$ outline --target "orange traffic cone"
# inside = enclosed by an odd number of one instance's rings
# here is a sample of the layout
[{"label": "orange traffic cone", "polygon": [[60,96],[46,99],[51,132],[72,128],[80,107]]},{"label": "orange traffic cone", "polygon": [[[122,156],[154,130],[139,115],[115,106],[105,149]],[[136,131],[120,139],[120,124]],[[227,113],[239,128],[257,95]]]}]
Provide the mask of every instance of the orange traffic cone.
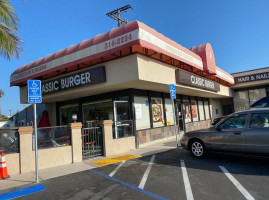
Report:
[{"label": "orange traffic cone", "polygon": [[0,179],[3,179],[11,177],[8,175],[6,164],[4,153],[2,151],[0,158]]}]

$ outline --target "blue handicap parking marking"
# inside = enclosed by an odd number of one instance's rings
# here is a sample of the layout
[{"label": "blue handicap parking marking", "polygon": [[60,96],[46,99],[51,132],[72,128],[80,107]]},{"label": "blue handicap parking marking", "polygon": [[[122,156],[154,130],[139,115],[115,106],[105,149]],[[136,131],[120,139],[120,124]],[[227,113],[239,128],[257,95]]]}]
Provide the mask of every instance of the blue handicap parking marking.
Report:
[{"label": "blue handicap parking marking", "polygon": [[39,80],[28,80],[28,103],[40,103],[42,102],[41,87],[41,81]]},{"label": "blue handicap parking marking", "polygon": [[32,186],[25,188],[17,190],[14,191],[1,194],[0,193],[0,198],[1,200],[5,200],[12,199],[24,196],[38,192],[42,191],[46,189],[44,185],[40,184],[38,185]]},{"label": "blue handicap parking marking", "polygon": [[171,89],[170,94],[171,99],[176,99],[176,92],[172,90]]},{"label": "blue handicap parking marking", "polygon": [[120,180],[115,178],[102,173],[91,169],[89,171],[93,172],[102,176],[109,179],[119,183],[130,188],[142,193],[154,198],[161,200],[169,200],[166,198],[162,197],[158,195],[147,191],[139,188],[135,186]]},{"label": "blue handicap parking marking", "polygon": [[175,90],[175,84],[170,84],[170,90]]}]

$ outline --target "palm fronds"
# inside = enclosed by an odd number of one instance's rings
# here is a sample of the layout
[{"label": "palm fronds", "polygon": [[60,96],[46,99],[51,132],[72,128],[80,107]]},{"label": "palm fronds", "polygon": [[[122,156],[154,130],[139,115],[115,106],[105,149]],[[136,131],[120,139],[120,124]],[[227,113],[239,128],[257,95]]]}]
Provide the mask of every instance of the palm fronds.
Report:
[{"label": "palm fronds", "polygon": [[23,41],[19,36],[18,34],[19,20],[16,14],[14,9],[11,5],[9,1],[10,0],[0,0],[0,55],[10,60],[11,58],[15,56],[15,57],[19,58],[22,53],[23,49],[22,47],[23,43]]}]

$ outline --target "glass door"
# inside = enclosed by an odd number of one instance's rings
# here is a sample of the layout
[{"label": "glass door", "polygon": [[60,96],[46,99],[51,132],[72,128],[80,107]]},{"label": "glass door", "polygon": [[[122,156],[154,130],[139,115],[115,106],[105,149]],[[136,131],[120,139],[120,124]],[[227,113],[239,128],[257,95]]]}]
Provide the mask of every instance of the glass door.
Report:
[{"label": "glass door", "polygon": [[114,117],[115,127],[114,138],[119,138],[123,137],[130,136],[130,131],[132,134],[132,122],[129,117],[130,115],[130,106],[128,101],[115,101],[113,102],[114,106]]},{"label": "glass door", "polygon": [[179,128],[179,132],[181,135],[182,130],[184,133],[184,117],[183,119],[184,113],[183,114],[182,104],[180,102],[176,102],[176,106],[177,112],[176,112]]}]

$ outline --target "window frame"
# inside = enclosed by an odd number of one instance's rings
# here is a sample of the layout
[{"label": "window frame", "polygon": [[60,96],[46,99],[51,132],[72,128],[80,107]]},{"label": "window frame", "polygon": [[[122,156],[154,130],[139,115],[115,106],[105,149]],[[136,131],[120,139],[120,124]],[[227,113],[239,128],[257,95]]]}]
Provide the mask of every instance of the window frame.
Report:
[{"label": "window frame", "polygon": [[[251,114],[250,112],[249,121],[248,119],[248,124],[247,128],[250,129],[260,129],[269,128],[269,127],[251,127],[251,119],[253,115],[255,115],[260,114],[258,115],[267,114],[269,117],[269,112],[252,112]],[[266,123],[269,123],[269,119],[268,122]]]},{"label": "window frame", "polygon": [[[249,118],[248,120],[249,114],[250,113],[243,113],[241,114],[235,114],[229,117],[220,123],[218,126],[221,130],[234,130],[245,129],[247,128],[247,124],[249,124]],[[241,115],[246,115],[245,123],[243,127],[244,128],[228,128],[226,129],[221,127],[223,123],[224,123],[228,120],[236,116],[240,116]]]}]

